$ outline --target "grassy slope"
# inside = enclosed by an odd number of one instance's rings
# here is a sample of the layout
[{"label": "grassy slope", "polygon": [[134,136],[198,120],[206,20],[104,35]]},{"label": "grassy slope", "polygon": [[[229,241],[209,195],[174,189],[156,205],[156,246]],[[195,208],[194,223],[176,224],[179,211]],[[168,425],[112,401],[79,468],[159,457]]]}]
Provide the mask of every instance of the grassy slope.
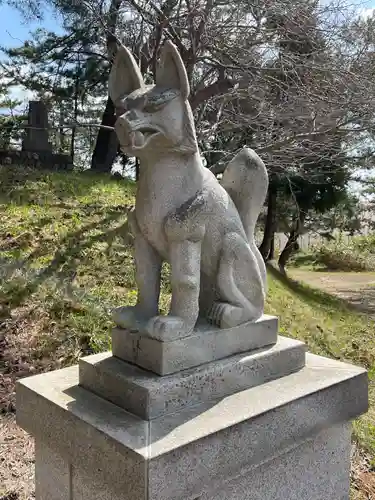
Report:
[{"label": "grassy slope", "polygon": [[268,299],[267,312],[280,316],[280,333],[305,341],[310,352],[321,355],[363,366],[369,371],[370,383],[370,411],[355,422],[355,434],[361,445],[375,457],[375,364],[374,321],[367,315],[346,306],[345,302],[327,293],[290,280],[281,276],[275,271],[270,268],[269,273],[271,285]]},{"label": "grassy slope", "polygon": [[[136,295],[131,250],[126,224],[126,213],[133,200],[134,184],[90,174],[38,173],[0,167],[0,215],[1,221],[0,242],[1,270],[0,293],[0,350],[4,347],[7,370],[10,377],[27,374],[34,371],[74,363],[81,354],[108,348],[109,308],[118,304],[134,302]],[[282,278],[274,272],[270,272],[269,279],[270,285],[267,312],[280,316],[281,333],[305,340],[312,352],[363,365],[370,370],[370,376],[375,377],[375,345],[373,341],[373,324],[366,316],[347,309],[343,302],[328,295]],[[356,434],[361,443],[375,456],[375,412],[374,387],[371,385],[371,411],[356,423]],[[169,289],[168,282],[164,279],[162,293],[163,310],[167,307]],[[5,390],[3,386],[3,404]]]}]

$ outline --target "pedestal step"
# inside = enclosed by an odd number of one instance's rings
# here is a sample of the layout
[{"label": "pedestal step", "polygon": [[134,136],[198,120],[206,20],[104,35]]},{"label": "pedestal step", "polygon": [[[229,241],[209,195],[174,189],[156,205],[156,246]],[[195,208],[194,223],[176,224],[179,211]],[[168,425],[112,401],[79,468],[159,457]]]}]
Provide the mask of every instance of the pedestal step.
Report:
[{"label": "pedestal step", "polygon": [[298,371],[305,365],[305,345],[301,342],[280,336],[276,345],[243,354],[239,354],[224,359],[170,375],[161,377],[119,359],[108,353],[94,355],[81,359],[79,365],[80,385],[84,388],[146,420],[153,419],[160,416],[178,411],[183,408],[203,402],[213,401]]},{"label": "pedestal step", "polygon": [[159,375],[166,375],[238,354],[247,352],[267,346],[274,345],[277,341],[278,321],[276,317],[265,315],[255,322],[249,322],[230,329],[223,329],[204,323],[198,323],[192,334],[187,337],[164,341],[150,337],[146,334],[117,328],[112,331],[112,351],[114,356],[153,372]]}]

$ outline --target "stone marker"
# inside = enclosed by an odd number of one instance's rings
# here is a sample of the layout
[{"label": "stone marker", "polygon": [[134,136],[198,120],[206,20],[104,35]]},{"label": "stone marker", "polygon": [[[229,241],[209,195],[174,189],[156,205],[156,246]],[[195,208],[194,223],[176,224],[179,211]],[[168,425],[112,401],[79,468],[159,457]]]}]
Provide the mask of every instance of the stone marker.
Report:
[{"label": "stone marker", "polygon": [[26,128],[26,135],[22,144],[22,150],[33,152],[52,152],[52,146],[49,141],[48,118],[47,110],[43,101],[30,101],[29,104],[28,120],[27,122],[28,128]]},{"label": "stone marker", "polygon": [[[146,86],[130,52],[120,46],[110,77],[110,94],[118,111],[116,130],[124,151],[140,158],[140,175],[135,211],[132,217],[137,272],[138,300],[136,307],[123,307],[113,312],[117,326],[112,333],[112,352],[82,358],[77,366],[21,380],[17,388],[17,423],[36,437],[36,500],[349,500],[351,420],[367,410],[367,371],[350,365],[305,353],[305,344],[278,335],[277,318],[263,315],[266,286],[266,270],[254,242],[254,226],[265,197],[268,183],[265,167],[255,152],[245,148],[229,163],[221,185],[200,163],[191,111],[188,103],[189,87],[184,66],[175,47],[168,41],[163,48],[155,86]],[[170,262],[172,295],[170,315],[160,316],[158,310],[161,261]]]}]

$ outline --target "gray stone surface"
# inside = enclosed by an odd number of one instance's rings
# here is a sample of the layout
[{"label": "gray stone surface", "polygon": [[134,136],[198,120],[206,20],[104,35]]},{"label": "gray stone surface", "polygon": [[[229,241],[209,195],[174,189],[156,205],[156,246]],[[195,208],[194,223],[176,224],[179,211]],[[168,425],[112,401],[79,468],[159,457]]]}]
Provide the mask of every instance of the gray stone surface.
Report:
[{"label": "gray stone surface", "polygon": [[93,355],[80,360],[80,385],[85,388],[142,418],[147,420],[178,411],[185,407],[215,400],[289,374],[302,368],[305,363],[305,345],[301,342],[279,336],[277,344],[271,347],[233,356],[168,376],[160,377],[116,358],[109,353]]},{"label": "gray stone surface", "polygon": [[[138,299],[136,307],[124,307],[114,310],[113,319],[119,327],[147,331],[150,336],[160,340],[171,340],[191,334],[198,317],[203,317],[221,328],[229,328],[260,318],[263,314],[266,291],[266,269],[254,238],[255,225],[264,203],[268,187],[268,175],[264,163],[254,151],[245,147],[229,162],[220,184],[211,171],[203,166],[196,137],[192,110],[189,103],[189,82],[183,62],[175,46],[168,40],[161,49],[160,63],[156,72],[155,85],[146,85],[131,53],[120,44],[109,78],[109,93],[116,107],[118,117],[115,128],[122,149],[127,155],[138,157],[140,164],[135,210],[130,225],[135,238],[136,279],[138,290]],[[170,263],[172,296],[169,316],[160,316],[158,312],[161,264],[165,260]]]},{"label": "gray stone surface", "polygon": [[77,386],[78,382],[78,366],[72,367],[25,379],[17,387],[17,423],[51,450],[66,463],[79,468],[79,477],[95,479],[101,485],[102,491],[111,491],[112,497],[116,500],[115,494],[121,499],[144,500],[146,479],[144,474],[146,457],[148,456],[149,428],[148,423]]},{"label": "gray stone surface", "polygon": [[63,459],[59,453],[46,445],[40,440],[36,440],[35,447],[35,495],[38,500],[71,500],[71,467],[69,463]]},{"label": "gray stone surface", "polygon": [[[43,441],[36,439],[36,458],[35,465],[36,487],[35,496],[37,500],[122,500],[126,499],[137,500],[143,500],[145,497],[145,485],[142,489],[128,491],[128,490],[121,481],[117,481],[107,482],[106,477],[101,472],[101,464],[99,463],[97,468],[90,470],[82,467],[80,462],[70,462],[69,458],[60,455],[58,450],[54,450],[47,445]],[[134,478],[127,478],[127,482],[134,482]],[[134,474],[138,474],[141,472],[134,469]],[[117,473],[121,473],[114,463]]]},{"label": "gray stone surface", "polygon": [[114,356],[160,375],[166,375],[214,361],[233,355],[275,344],[277,340],[278,318],[266,315],[255,322],[245,324],[229,329],[221,329],[207,324],[199,324],[190,336],[172,341],[163,342],[137,332],[131,332],[130,330],[116,329],[112,330],[112,351]]},{"label": "gray stone surface", "polygon": [[[368,410],[367,375],[365,371],[349,365],[307,354],[305,368],[296,373],[228,397],[213,405],[206,405],[205,410],[195,408],[151,422],[151,461],[149,475],[151,482],[150,498],[182,500],[198,497],[206,486],[218,489],[224,478],[236,477],[244,468],[263,463],[272,457],[295,446],[300,442],[337,423],[347,421]],[[168,476],[168,485],[160,478]],[[222,427],[224,421],[228,427]]]},{"label": "gray stone surface", "polygon": [[[225,477],[220,481],[202,485],[202,490],[198,500],[226,500],[235,498],[237,500],[349,500],[351,426],[348,422],[335,425],[320,432],[315,435],[273,455],[260,464],[245,466],[236,474]],[[131,497],[125,491],[118,493],[116,485],[108,482],[103,484],[101,475],[91,474],[81,468],[79,463],[73,465],[38,439],[36,445],[36,500],[133,500],[161,498],[157,496],[147,497],[147,491],[138,491],[137,496]],[[166,481],[167,492],[171,485]],[[153,480],[151,473],[150,486]],[[169,500],[175,497],[165,497]]]},{"label": "gray stone surface", "polygon": [[237,477],[232,477],[216,488],[203,492],[198,500],[265,500],[269,499],[276,500],[349,500],[351,429],[350,423],[336,425],[319,433],[312,439],[307,440],[282,455],[278,455],[262,464],[258,467],[244,468]]},{"label": "gray stone surface", "polygon": [[48,118],[47,110],[44,102],[40,101],[29,101],[28,124],[28,128],[26,130],[26,136],[23,141],[22,148],[24,151],[37,152],[52,152],[52,146],[49,141]]},{"label": "gray stone surface", "polygon": [[[96,475],[89,471],[83,470],[78,464],[72,468],[71,495],[70,500],[145,500],[147,497],[147,487],[145,486],[129,493],[128,488],[123,483],[119,486],[119,482],[115,480],[109,481],[101,474]],[[137,479],[137,475],[141,472],[134,470],[135,477],[126,477],[127,482],[134,483]],[[120,475],[121,471],[117,470]],[[143,470],[141,474],[143,478]]]},{"label": "gray stone surface", "polygon": [[[351,425],[347,423],[341,423],[324,430],[311,437],[275,454],[261,464],[243,468],[236,475],[224,477],[221,481],[203,485],[199,500],[322,500],[349,500]],[[126,491],[118,493],[114,484],[101,482],[103,478],[94,474],[89,474],[80,468],[79,463],[72,465],[43,443],[37,441],[36,460],[36,500],[135,500],[160,498],[160,495],[148,497],[147,490],[137,492],[137,496],[130,497]],[[150,485],[153,479],[151,473]]]},{"label": "gray stone surface", "polygon": [[[73,494],[70,500],[81,500],[80,493],[91,477],[96,499],[144,500],[145,496],[151,500],[185,500],[199,497],[216,499],[214,492],[242,481],[241,474],[252,468],[264,467],[259,475],[253,476],[260,489],[262,477],[272,477],[273,471],[291,470],[294,463],[289,452],[306,445],[306,453],[301,455],[301,461],[311,468],[299,467],[292,480],[281,484],[285,494],[304,482],[313,480],[314,473],[323,473],[318,461],[328,459],[329,453],[312,453],[314,447],[306,443],[324,431],[350,420],[367,410],[367,373],[362,369],[335,361],[307,354],[305,367],[293,374],[232,395],[218,401],[205,403],[146,422],[77,386],[78,380],[78,368],[74,367],[32,377],[19,382],[17,388],[17,421],[22,426],[72,467]],[[330,473],[333,482],[343,474],[338,451],[333,450]],[[329,448],[335,440],[343,452],[350,439],[345,431],[320,443]],[[264,491],[264,500],[271,500],[274,492],[271,488]],[[325,476],[322,493],[329,492],[328,480]],[[311,490],[316,496],[320,485],[311,484]],[[321,496],[326,500],[337,500],[345,497]],[[347,481],[339,491],[345,491]],[[74,470],[78,479],[74,484]],[[289,500],[289,496],[279,498]]]}]

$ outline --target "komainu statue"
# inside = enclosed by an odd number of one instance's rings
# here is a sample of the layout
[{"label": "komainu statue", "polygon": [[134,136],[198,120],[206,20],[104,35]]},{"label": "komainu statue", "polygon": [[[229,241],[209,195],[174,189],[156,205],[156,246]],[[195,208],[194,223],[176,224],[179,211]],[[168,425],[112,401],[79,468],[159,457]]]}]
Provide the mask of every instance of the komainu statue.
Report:
[{"label": "komainu statue", "polygon": [[[136,280],[138,288],[138,299],[135,307],[120,307],[112,313],[117,326],[142,331],[147,335],[161,340],[182,337],[190,334],[199,318],[203,318],[219,328],[231,328],[246,322],[257,320],[263,313],[266,289],[266,268],[254,240],[255,225],[267,193],[268,177],[264,163],[254,151],[245,147],[229,162],[220,183],[209,169],[203,166],[198,148],[192,111],[189,102],[189,83],[184,65],[178,51],[172,43],[166,42],[162,49],[154,85],[146,85],[131,53],[123,45],[119,46],[109,79],[109,94],[116,107],[117,117],[115,128],[122,149],[127,155],[139,158],[140,169],[135,208],[129,221],[135,243]],[[159,299],[161,266],[164,260],[170,263],[172,297],[168,316],[159,315],[158,303]]]}]

